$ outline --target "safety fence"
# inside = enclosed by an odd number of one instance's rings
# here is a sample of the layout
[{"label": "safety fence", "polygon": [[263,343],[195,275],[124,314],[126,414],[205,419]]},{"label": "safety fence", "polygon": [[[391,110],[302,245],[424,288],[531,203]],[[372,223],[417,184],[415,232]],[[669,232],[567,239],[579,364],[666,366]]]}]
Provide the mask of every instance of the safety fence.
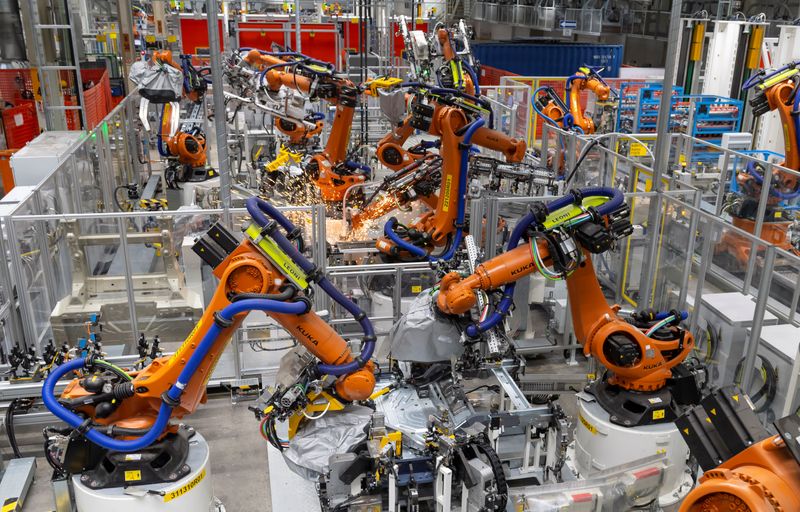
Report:
[{"label": "safety fence", "polygon": [[[623,106],[620,102],[626,98],[625,95],[617,99],[616,95],[622,90],[624,93],[631,84],[647,84],[648,80],[636,80],[613,78],[606,78],[605,80],[614,91],[615,96],[611,101],[601,102],[597,101],[595,96],[586,91],[582,91],[579,96],[581,109],[593,111],[595,114],[599,113],[601,118],[597,128],[599,133],[616,131],[619,126],[617,111]],[[510,75],[500,77],[500,85],[525,85],[529,87],[531,96],[535,97],[536,91],[544,87],[551,87],[561,98],[565,98],[567,93],[566,87],[567,77],[538,77]],[[530,107],[528,121],[530,126],[528,144],[532,146],[538,143],[542,136],[542,127],[547,122]]]},{"label": "safety fence", "polygon": [[509,24],[546,31],[561,29],[572,30],[579,33],[598,35],[602,32],[602,25],[604,9],[596,9],[586,8],[582,9],[564,8],[552,0],[541,2],[537,5],[514,5],[485,2],[475,2],[473,6],[473,15],[474,19],[487,22]]}]

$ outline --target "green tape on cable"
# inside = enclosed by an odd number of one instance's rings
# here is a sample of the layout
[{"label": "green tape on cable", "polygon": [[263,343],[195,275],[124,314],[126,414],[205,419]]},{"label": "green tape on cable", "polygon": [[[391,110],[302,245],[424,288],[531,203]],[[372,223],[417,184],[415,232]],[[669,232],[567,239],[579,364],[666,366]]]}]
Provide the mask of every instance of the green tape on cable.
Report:
[{"label": "green tape on cable", "polygon": [[277,244],[273,239],[267,236],[262,236],[259,228],[256,224],[252,224],[246,229],[245,233],[253,242],[281,272],[285,276],[302,290],[307,289],[309,285],[306,274]]},{"label": "green tape on cable", "polygon": [[586,212],[584,208],[600,206],[609,200],[606,196],[591,196],[583,199],[582,204],[567,206],[549,214],[543,223],[545,229],[552,229],[561,225]]}]

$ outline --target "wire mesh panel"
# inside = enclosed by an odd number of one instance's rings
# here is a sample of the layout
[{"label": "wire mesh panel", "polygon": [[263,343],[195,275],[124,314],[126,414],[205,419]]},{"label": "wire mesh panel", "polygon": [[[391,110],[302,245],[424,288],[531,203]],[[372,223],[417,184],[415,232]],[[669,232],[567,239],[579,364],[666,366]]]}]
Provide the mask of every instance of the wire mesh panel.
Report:
[{"label": "wire mesh panel", "polygon": [[32,101],[28,102],[26,101],[18,106],[5,109],[2,112],[3,130],[5,134],[6,144],[9,149],[19,149],[32,140],[40,133],[39,124],[35,105]]}]

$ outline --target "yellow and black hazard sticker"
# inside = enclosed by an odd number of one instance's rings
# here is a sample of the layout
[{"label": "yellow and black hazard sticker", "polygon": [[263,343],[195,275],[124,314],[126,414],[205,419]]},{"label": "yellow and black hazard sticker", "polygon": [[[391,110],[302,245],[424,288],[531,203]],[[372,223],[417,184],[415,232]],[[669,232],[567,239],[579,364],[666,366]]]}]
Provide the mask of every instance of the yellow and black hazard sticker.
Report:
[{"label": "yellow and black hazard sticker", "polygon": [[14,497],[15,498],[7,498],[3,503],[2,509],[0,509],[1,512],[15,512],[21,510],[22,502],[18,498]]},{"label": "yellow and black hazard sticker", "polygon": [[652,416],[653,420],[664,419],[665,417],[665,409],[658,409],[653,411]]},{"label": "yellow and black hazard sticker", "polygon": [[579,413],[579,419],[580,421],[586,429],[594,435],[597,435],[598,432],[596,427],[583,417],[583,415]]},{"label": "yellow and black hazard sticker", "polygon": [[141,481],[142,478],[140,470],[130,470],[124,472],[124,478],[126,482],[134,482]]},{"label": "yellow and black hazard sticker", "polygon": [[184,495],[191,491],[195,487],[205,478],[206,474],[206,469],[204,468],[197,476],[187,483],[180,487],[172,491],[168,491],[164,494],[164,498],[163,500],[165,503],[171,501]]},{"label": "yellow and black hazard sticker", "polygon": [[168,207],[168,203],[167,199],[139,199],[139,207],[143,209],[150,210],[156,210],[161,209],[166,210]]}]

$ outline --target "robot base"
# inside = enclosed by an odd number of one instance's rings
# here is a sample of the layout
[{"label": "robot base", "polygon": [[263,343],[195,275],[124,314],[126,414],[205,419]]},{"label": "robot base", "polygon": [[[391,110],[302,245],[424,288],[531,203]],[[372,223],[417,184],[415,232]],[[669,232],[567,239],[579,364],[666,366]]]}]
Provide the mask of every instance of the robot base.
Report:
[{"label": "robot base", "polygon": [[579,423],[576,427],[575,438],[569,464],[582,478],[590,477],[599,471],[610,467],[635,461],[645,456],[664,452],[670,465],[666,470],[658,505],[668,510],[673,506],[677,509],[678,504],[692,488],[692,479],[686,463],[690,452],[674,423],[667,423],[627,428],[611,422],[609,414],[597,402],[591,395],[581,392],[578,396]]},{"label": "robot base", "polygon": [[186,463],[190,466],[191,470],[186,476],[175,482],[94,490],[81,483],[80,475],[74,475],[72,479],[75,501],[78,512],[94,512],[104,510],[112,510],[116,512],[175,512],[182,511],[213,512],[218,510],[213,494],[209,464],[209,448],[205,439],[199,434],[195,434],[190,442],[189,453]]}]

